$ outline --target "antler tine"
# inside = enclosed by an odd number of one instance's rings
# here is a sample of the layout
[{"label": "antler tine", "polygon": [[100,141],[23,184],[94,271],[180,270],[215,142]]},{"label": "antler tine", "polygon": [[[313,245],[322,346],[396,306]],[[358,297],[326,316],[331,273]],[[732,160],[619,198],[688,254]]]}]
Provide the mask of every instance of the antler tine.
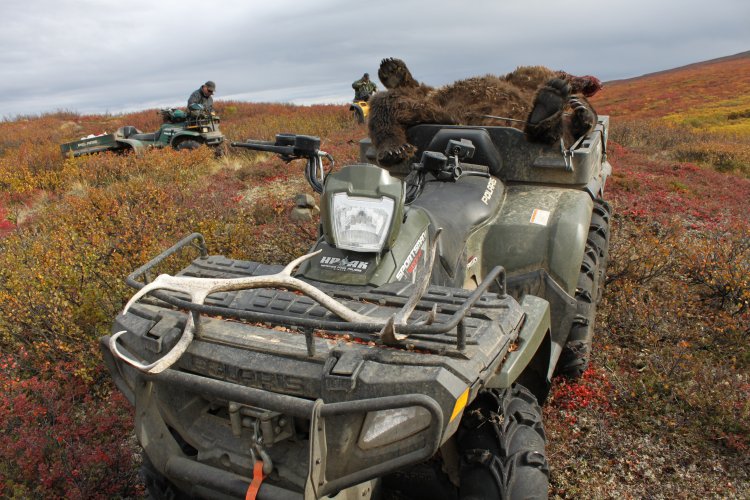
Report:
[{"label": "antler tine", "polygon": [[[397,326],[406,324],[409,317],[414,310],[429,286],[432,269],[436,253],[438,240],[443,228],[438,228],[435,233],[434,239],[430,246],[428,259],[426,265],[419,273],[416,280],[418,284],[414,292],[409,298],[399,311],[391,316],[382,329],[379,334],[384,343],[391,345],[395,344],[408,337],[406,335],[397,333]],[[431,323],[434,319],[435,307],[427,321]]]},{"label": "antler tine", "polygon": [[[184,292],[190,294],[192,302],[202,303],[205,298],[209,293],[208,288],[199,284],[193,284],[188,280],[195,280],[200,278],[174,277],[167,274],[161,274],[153,281],[147,284],[142,288],[128,301],[121,314],[127,313],[131,306],[144,296],[153,291],[161,289],[177,292]],[[198,297],[199,292],[207,290],[202,300]],[[197,297],[201,302],[196,301]],[[186,286],[189,282],[191,286]]]},{"label": "antler tine", "polygon": [[305,261],[322,252],[322,249],[317,250],[317,251],[307,254],[301,256],[295,259],[289,263],[285,267],[279,274],[290,276],[292,271],[300,264]]},{"label": "antler tine", "polygon": [[121,352],[118,347],[117,340],[121,335],[125,334],[127,330],[120,331],[112,335],[109,340],[109,347],[113,354],[125,362],[144,372],[152,374],[158,374],[170,367],[184,354],[194,337],[195,326],[192,313],[190,314],[180,339],[168,353],[158,360],[149,364],[142,363]]},{"label": "antler tine", "polygon": [[429,249],[429,254],[427,262],[423,269],[419,273],[416,280],[418,284],[416,289],[402,308],[397,314],[397,324],[404,324],[414,310],[429,286],[433,266],[436,253],[438,240],[443,228],[438,228],[435,233],[433,241]]}]

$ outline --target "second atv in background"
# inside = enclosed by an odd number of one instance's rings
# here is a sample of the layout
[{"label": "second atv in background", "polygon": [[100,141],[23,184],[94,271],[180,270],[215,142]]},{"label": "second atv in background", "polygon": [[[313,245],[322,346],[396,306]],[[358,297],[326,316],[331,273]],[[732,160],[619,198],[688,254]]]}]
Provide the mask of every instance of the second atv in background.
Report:
[{"label": "second atv in background", "polygon": [[349,109],[352,113],[353,117],[356,119],[359,124],[364,124],[367,117],[369,113],[369,105],[367,101],[361,100],[356,100],[350,104]]},{"label": "second atv in background", "polygon": [[214,112],[207,112],[200,104],[193,104],[188,112],[173,108],[166,108],[158,110],[163,119],[163,123],[157,131],[145,134],[134,126],[124,126],[117,129],[114,133],[85,137],[78,140],[62,144],[60,148],[64,156],[78,156],[108,151],[119,152],[135,151],[139,153],[150,147],[162,148],[168,146],[177,150],[188,149],[194,149],[202,145],[214,148],[218,154],[222,154],[225,138],[219,127],[220,119]]},{"label": "second atv in background", "polygon": [[362,77],[352,83],[352,87],[355,91],[355,95],[352,103],[349,108],[358,123],[363,124],[369,113],[369,106],[368,102],[371,95],[377,91],[377,86],[369,78],[369,73],[364,73]]}]

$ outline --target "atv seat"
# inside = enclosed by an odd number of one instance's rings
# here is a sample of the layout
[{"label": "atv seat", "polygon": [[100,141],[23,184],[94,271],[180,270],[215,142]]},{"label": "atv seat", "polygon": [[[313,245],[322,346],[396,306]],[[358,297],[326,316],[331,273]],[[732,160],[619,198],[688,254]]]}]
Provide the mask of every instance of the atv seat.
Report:
[{"label": "atv seat", "polygon": [[[460,262],[462,251],[468,238],[475,228],[491,217],[498,209],[503,197],[503,184],[492,178],[470,176],[459,179],[456,183],[436,181],[426,183],[422,193],[411,205],[423,208],[427,211],[434,227],[444,229],[444,234],[438,241],[438,254],[445,269],[452,278],[456,272],[460,265],[466,266],[466,262]],[[452,235],[452,239],[444,235]]]},{"label": "atv seat", "polygon": [[159,132],[152,133],[140,133],[132,135],[127,138],[141,141],[152,142],[157,141],[159,136]]},{"label": "atv seat", "polygon": [[417,157],[421,157],[422,151],[431,151],[444,153],[450,140],[469,139],[475,147],[475,152],[472,158],[466,160],[470,163],[487,166],[492,175],[500,177],[503,165],[503,159],[489,132],[484,128],[452,127],[440,125],[417,125],[408,130],[409,142],[417,146],[418,150]]},{"label": "atv seat", "polygon": [[133,126],[122,126],[119,131],[121,135],[125,138],[130,138],[134,135],[138,134],[142,134],[142,132],[135,127]]},{"label": "atv seat", "polygon": [[574,186],[582,188],[591,182],[600,172],[602,159],[606,144],[606,131],[608,127],[608,117],[599,115],[599,121],[593,131],[577,141],[574,151],[563,151],[560,144],[547,145],[528,142],[522,131],[516,128],[501,126],[468,126],[425,124],[413,126],[407,130],[408,141],[418,148],[414,158],[420,158],[423,151],[432,151],[444,153],[449,140],[469,139],[476,148],[474,155],[466,162],[487,166],[491,174],[506,182],[539,183]]}]

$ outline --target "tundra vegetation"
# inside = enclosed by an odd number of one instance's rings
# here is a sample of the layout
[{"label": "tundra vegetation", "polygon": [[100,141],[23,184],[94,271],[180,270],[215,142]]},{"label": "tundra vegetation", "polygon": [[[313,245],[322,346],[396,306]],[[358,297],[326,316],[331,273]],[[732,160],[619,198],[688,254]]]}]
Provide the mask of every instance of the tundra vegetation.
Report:
[{"label": "tundra vegetation", "polygon": [[[608,155],[615,171],[606,188],[614,210],[608,285],[598,313],[592,365],[579,382],[556,379],[545,411],[553,498],[668,498],[741,497],[750,491],[750,227],[746,213],[750,190],[750,84],[750,57],[699,65],[634,80],[608,83],[592,102],[600,114],[610,114],[612,125]],[[139,454],[133,433],[132,409],[114,388],[101,363],[97,341],[133,292],[124,285],[124,276],[192,230],[204,233],[211,253],[270,263],[285,263],[306,251],[316,234],[315,223],[291,223],[294,193],[312,193],[298,166],[266,154],[233,151],[218,160],[205,147],[193,151],[153,150],[141,156],[105,154],[63,160],[58,147],[62,142],[128,125],[155,131],[161,118],[152,110],[121,116],[83,115],[67,111],[0,121],[0,497],[139,498],[145,494],[138,475]],[[352,120],[346,106],[310,106],[218,102],[223,129],[229,140],[270,139],[278,132],[315,134],[340,165],[355,162],[366,127]]]}]

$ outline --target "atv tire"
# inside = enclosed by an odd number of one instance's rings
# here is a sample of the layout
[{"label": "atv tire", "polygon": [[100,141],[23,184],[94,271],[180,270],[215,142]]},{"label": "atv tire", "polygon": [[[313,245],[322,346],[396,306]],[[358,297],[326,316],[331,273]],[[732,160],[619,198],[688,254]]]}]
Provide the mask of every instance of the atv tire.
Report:
[{"label": "atv tire", "polygon": [[503,390],[486,390],[481,392],[470,406],[465,409],[463,418],[457,432],[457,442],[461,460],[459,498],[476,500],[487,499],[546,499],[548,495],[549,469],[545,452],[546,437],[543,426],[541,409],[534,395],[523,386],[517,384],[511,388]]},{"label": "atv tire", "polygon": [[597,305],[601,302],[606,282],[606,272],[608,264],[609,254],[610,225],[611,209],[608,203],[603,200],[596,200],[590,224],[588,238],[588,242],[597,252],[599,259],[599,269],[598,284],[595,301]]},{"label": "atv tire", "polygon": [[358,124],[363,124],[365,123],[365,119],[364,114],[362,110],[359,106],[354,105],[350,105],[350,109],[354,118]]},{"label": "atv tire", "polygon": [[596,308],[596,301],[599,288],[600,269],[599,262],[599,252],[587,241],[575,294],[576,302],[576,313],[568,337],[557,364],[556,373],[571,379],[580,378],[589,366],[594,329]]},{"label": "atv tire", "polygon": [[218,159],[225,157],[227,154],[227,147],[226,143],[222,143],[219,145],[214,147],[214,157]]},{"label": "atv tire", "polygon": [[178,151],[187,150],[193,150],[199,148],[202,144],[200,142],[193,140],[184,140],[175,145],[174,149]]}]

